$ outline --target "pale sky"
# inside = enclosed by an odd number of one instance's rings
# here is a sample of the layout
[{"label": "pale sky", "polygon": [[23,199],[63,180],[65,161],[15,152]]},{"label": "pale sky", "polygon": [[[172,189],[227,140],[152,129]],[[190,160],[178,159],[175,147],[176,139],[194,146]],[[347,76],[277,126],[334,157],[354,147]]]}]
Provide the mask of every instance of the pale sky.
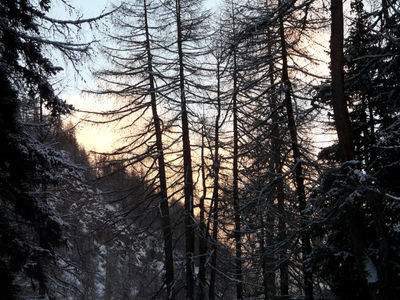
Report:
[{"label": "pale sky", "polygon": [[[80,11],[83,12],[85,17],[98,15],[100,13],[106,8],[111,7],[112,3],[118,3],[120,0],[84,0],[86,1],[78,0],[68,0],[68,3]],[[211,8],[215,7],[219,0],[205,0],[204,2],[207,8]],[[53,10],[57,15],[63,12],[57,8],[57,2],[62,2],[59,0],[54,2],[53,6]]]}]

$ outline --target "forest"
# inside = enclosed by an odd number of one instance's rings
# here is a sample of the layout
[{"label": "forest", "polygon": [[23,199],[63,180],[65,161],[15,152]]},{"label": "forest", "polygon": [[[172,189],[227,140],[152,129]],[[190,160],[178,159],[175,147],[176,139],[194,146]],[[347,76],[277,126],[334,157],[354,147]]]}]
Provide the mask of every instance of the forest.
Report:
[{"label": "forest", "polygon": [[[112,0],[95,16],[86,17],[70,0],[0,0],[0,278],[2,299],[68,299],[72,300],[167,299],[209,300],[220,299],[342,299],[391,300],[400,298],[400,3],[396,0],[221,0],[210,5],[198,0]],[[100,144],[105,136],[78,138],[81,128],[96,128],[100,133],[110,129],[116,140],[106,149],[88,148],[89,138]],[[84,83],[73,105],[64,90],[73,78]],[[58,16],[54,9],[63,10],[66,14]]]}]

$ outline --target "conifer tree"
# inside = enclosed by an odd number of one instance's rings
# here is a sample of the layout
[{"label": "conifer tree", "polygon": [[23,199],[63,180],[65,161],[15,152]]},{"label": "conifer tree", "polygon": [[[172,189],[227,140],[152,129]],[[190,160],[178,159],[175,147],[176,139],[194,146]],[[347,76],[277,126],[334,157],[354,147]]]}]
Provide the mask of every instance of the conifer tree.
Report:
[{"label": "conifer tree", "polygon": [[18,287],[15,278],[19,276],[31,279],[33,290],[37,290],[39,296],[43,297],[48,293],[47,274],[47,265],[55,255],[55,247],[63,245],[62,226],[51,205],[47,190],[48,186],[56,185],[59,181],[57,174],[57,169],[65,164],[63,156],[55,150],[52,145],[46,144],[45,137],[50,131],[52,123],[60,116],[69,112],[72,108],[58,97],[51,83],[51,79],[61,70],[45,54],[45,48],[58,50],[74,63],[88,53],[89,43],[72,43],[46,36],[42,29],[47,26],[53,26],[60,32],[80,25],[90,20],[57,20],[47,16],[52,1],[44,0],[38,2],[25,0],[1,1],[0,6],[1,21],[0,26],[1,35],[0,39],[1,99],[1,134],[3,141],[1,145],[2,160],[0,166],[1,202],[1,276],[7,299],[13,299],[17,294]]},{"label": "conifer tree", "polygon": [[[392,50],[398,46],[393,39],[397,31],[392,31],[394,23],[387,27],[387,20],[399,19],[393,9],[396,4],[384,1],[373,13],[367,13],[363,1],[354,0],[351,4],[353,16],[350,33],[344,45],[343,93],[347,97],[342,101],[349,110],[348,119],[352,129],[351,142],[354,146],[353,155],[344,157],[352,160],[330,169],[323,174],[320,187],[316,191],[317,209],[326,220],[319,226],[315,226],[316,236],[324,236],[324,243],[315,249],[313,259],[322,265],[321,275],[330,284],[335,295],[342,298],[389,299],[394,296],[395,276],[390,278],[389,274],[393,274],[388,263],[389,257],[395,266],[399,258],[390,250],[397,248],[398,240],[397,234],[390,229],[390,215],[398,209],[387,195],[395,195],[396,191],[392,189],[391,183],[385,184],[386,180],[379,176],[384,173],[388,174],[394,169],[382,167],[388,163],[384,144],[394,146],[397,133],[397,118],[393,116],[398,109],[397,93],[390,93],[398,88],[398,84],[390,80],[398,77],[398,72],[393,68],[398,62],[397,51]],[[345,153],[343,140],[337,127],[340,152]],[[334,10],[340,9],[340,3],[335,2],[331,12],[341,13]],[[332,106],[337,105],[338,95],[332,94]],[[338,270],[332,278],[328,273],[333,269]],[[397,159],[392,158],[391,166],[397,165]],[[341,155],[335,165],[344,161]],[[332,39],[330,43],[338,43],[337,39]],[[332,72],[332,76],[338,76],[337,72]],[[332,65],[340,61],[334,62],[332,57]],[[334,26],[336,20],[332,20]]]}]

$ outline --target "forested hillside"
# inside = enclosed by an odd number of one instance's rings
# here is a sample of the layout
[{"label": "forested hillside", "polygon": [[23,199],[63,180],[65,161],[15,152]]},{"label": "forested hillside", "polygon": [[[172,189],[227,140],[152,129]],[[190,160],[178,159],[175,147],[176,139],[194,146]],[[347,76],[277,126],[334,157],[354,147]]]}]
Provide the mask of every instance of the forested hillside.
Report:
[{"label": "forested hillside", "polygon": [[[0,0],[0,278],[2,299],[269,299],[400,299],[400,81],[400,3],[395,0],[265,0],[221,0],[208,10],[201,0],[113,0],[98,16],[86,18],[67,0]],[[87,142],[76,133],[82,126],[111,129],[118,140],[106,150],[89,151]],[[69,104],[63,89],[75,75],[87,83],[82,93],[97,101],[89,111],[82,101]],[[70,19],[55,17],[53,8],[65,10]]]}]

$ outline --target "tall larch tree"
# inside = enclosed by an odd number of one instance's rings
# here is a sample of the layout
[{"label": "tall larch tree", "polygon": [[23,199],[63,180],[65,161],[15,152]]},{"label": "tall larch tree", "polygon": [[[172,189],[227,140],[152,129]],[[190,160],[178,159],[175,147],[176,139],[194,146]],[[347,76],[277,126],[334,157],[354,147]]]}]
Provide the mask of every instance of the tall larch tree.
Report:
[{"label": "tall larch tree", "polygon": [[[175,299],[175,285],[173,255],[173,241],[171,223],[169,210],[168,181],[166,169],[165,148],[163,141],[163,135],[166,128],[162,126],[162,120],[159,114],[160,107],[162,103],[160,94],[163,84],[157,84],[161,74],[157,71],[161,63],[153,59],[161,44],[154,33],[154,29],[164,25],[159,23],[154,24],[160,3],[144,0],[131,3],[123,3],[113,18],[114,26],[119,29],[116,35],[113,31],[108,33],[109,43],[103,46],[103,52],[113,63],[113,69],[104,69],[95,73],[102,83],[99,90],[90,92],[99,95],[113,95],[120,102],[113,110],[97,114],[109,118],[104,121],[110,123],[122,122],[122,129],[129,129],[129,136],[125,137],[126,143],[116,149],[113,153],[109,153],[109,159],[121,162],[123,168],[140,165],[147,159],[151,160],[150,167],[146,171],[147,176],[144,180],[153,184],[158,191],[159,199],[159,215],[163,237],[166,299]],[[138,153],[134,150],[147,147],[147,152]],[[146,126],[148,130],[135,132],[135,129]],[[147,111],[151,116],[150,120],[147,119]],[[148,201],[152,203],[151,194]]]}]

